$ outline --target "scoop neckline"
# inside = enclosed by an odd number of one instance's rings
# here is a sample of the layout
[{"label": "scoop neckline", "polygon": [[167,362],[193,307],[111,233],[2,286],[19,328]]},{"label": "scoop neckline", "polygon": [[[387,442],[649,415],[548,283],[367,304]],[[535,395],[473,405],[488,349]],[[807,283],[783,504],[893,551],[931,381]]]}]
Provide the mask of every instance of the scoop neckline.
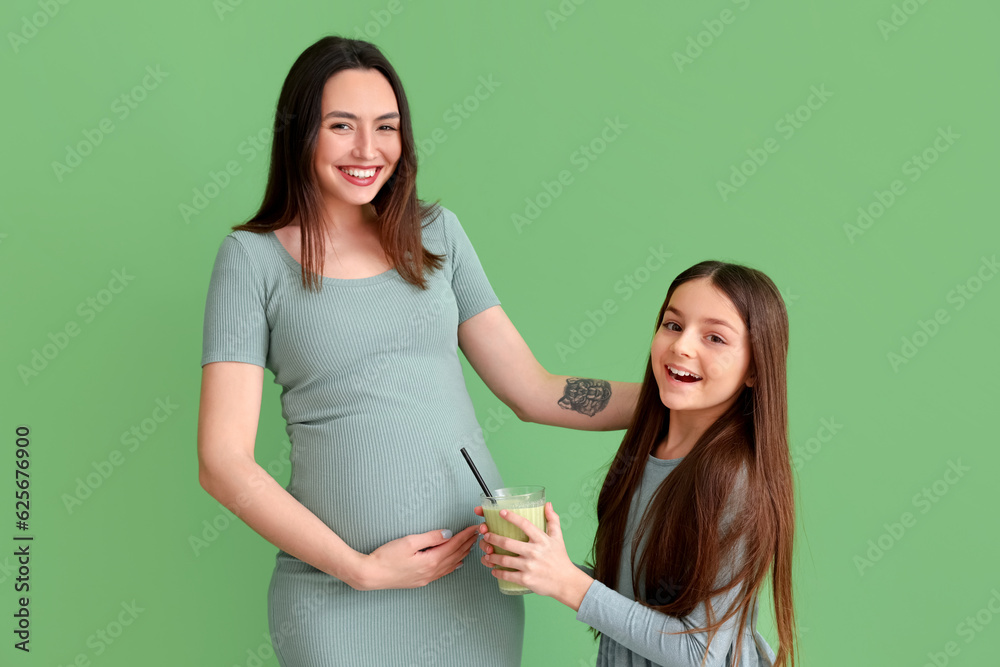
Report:
[{"label": "scoop neckline", "polygon": [[682,461],[684,457],[680,457],[671,459],[661,459],[657,457],[656,458],[651,452],[648,456],[648,461],[657,464],[667,464],[672,465],[677,464]]},{"label": "scoop neckline", "polygon": [[[382,282],[392,278],[399,273],[394,266],[383,272],[375,275],[362,278],[336,278],[323,275],[320,275],[322,281],[340,285],[355,285],[362,286]],[[275,231],[271,229],[266,235],[276,247],[279,254],[288,266],[293,269],[297,276],[301,276],[302,270],[302,266],[288,251],[277,237]]]}]

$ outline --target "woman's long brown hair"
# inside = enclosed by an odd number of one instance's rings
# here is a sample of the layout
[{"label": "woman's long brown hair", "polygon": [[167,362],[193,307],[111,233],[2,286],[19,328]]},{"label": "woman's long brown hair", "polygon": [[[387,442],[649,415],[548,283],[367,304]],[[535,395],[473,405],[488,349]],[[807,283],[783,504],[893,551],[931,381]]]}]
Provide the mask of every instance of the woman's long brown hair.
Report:
[{"label": "woman's long brown hair", "polygon": [[[671,283],[655,324],[658,329],[673,292],[684,282],[704,277],[727,296],[741,316],[748,332],[753,387],[745,387],[729,409],[712,424],[654,493],[631,545],[623,544],[631,501],[640,484],[648,456],[668,433],[670,411],[662,403],[649,358],[635,413],[604,482],[597,504],[598,528],[594,541],[595,578],[615,590],[623,547],[630,547],[634,590],[640,603],[674,617],[685,617],[704,602],[708,625],[684,632],[708,632],[711,639],[721,625],[737,614],[740,629],[749,622],[759,592],[770,569],[779,642],[775,667],[794,666],[796,638],[791,577],[794,524],[793,485],[787,439],[786,361],[788,346],[788,320],[782,297],[772,281],[760,271],[733,264],[706,260],[683,272]],[[736,601],[716,622],[710,597],[738,588]],[[730,580],[717,587],[720,571]],[[742,632],[738,634],[736,656],[742,647]],[[636,561],[638,546],[645,539],[644,548]]]},{"label": "woman's long brown hair", "polygon": [[327,35],[309,47],[296,60],[285,79],[278,101],[274,124],[270,166],[264,197],[258,211],[247,222],[237,225],[232,229],[264,233],[284,227],[297,218],[300,223],[302,282],[306,289],[321,289],[325,248],[323,232],[326,214],[312,163],[321,122],[323,90],[327,80],[338,72],[348,69],[375,69],[385,76],[394,91],[400,116],[401,155],[393,173],[371,202],[378,217],[381,246],[391,264],[405,280],[421,288],[426,289],[425,268],[441,268],[444,258],[425,249],[421,239],[421,220],[438,209],[436,203],[426,204],[419,201],[416,194],[417,163],[410,111],[402,84],[395,70],[379,49],[369,42]]}]

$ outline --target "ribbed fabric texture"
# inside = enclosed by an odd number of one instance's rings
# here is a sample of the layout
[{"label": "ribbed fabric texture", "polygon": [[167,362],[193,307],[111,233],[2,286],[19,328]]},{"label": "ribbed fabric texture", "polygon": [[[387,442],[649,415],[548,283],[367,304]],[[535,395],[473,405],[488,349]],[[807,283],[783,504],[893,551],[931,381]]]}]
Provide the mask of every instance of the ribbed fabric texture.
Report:
[{"label": "ribbed fabric texture", "polygon": [[[481,491],[458,450],[466,446],[490,486],[502,487],[501,477],[485,444],[466,389],[457,352],[457,324],[499,302],[460,223],[452,212],[442,208],[423,228],[423,243],[430,251],[447,255],[445,267],[429,274],[427,291],[406,283],[394,269],[365,279],[324,279],[320,293],[304,290],[299,265],[274,235],[237,231],[225,236],[215,262],[206,303],[202,365],[217,361],[239,361],[267,367],[282,388],[281,405],[292,447],[289,492],[358,552],[369,553],[386,542],[406,535],[447,528],[455,532],[480,521],[473,513]],[[525,617],[522,598],[500,595],[495,578],[471,556],[462,568],[422,588],[361,592],[279,550],[268,596],[269,624],[276,653],[283,667],[358,666],[519,666]]]},{"label": "ribbed fabric texture", "polygon": [[[618,580],[614,591],[595,579],[578,609],[577,619],[602,632],[597,659],[597,667],[699,667],[705,655],[708,634],[703,632],[684,635],[665,634],[705,626],[706,616],[704,604],[698,607],[688,616],[680,619],[655,611],[637,602],[632,585],[631,548],[641,517],[660,484],[682,459],[663,460],[649,455],[640,486],[631,502],[620,563]],[[740,667],[771,667],[776,656],[755,627],[757,608],[753,613],[753,626],[744,626],[741,654],[738,663]],[[732,666],[738,617],[734,617],[720,628],[712,640],[706,667]],[[713,611],[716,619],[729,609],[738,592],[738,588],[713,599]],[[740,556],[736,555],[725,562],[723,568],[729,573]],[[724,574],[717,578],[717,586],[727,581]],[[731,514],[723,516],[722,526],[726,526]],[[639,547],[637,558],[645,545],[644,541]],[[737,502],[729,502],[730,507],[738,506]]]}]

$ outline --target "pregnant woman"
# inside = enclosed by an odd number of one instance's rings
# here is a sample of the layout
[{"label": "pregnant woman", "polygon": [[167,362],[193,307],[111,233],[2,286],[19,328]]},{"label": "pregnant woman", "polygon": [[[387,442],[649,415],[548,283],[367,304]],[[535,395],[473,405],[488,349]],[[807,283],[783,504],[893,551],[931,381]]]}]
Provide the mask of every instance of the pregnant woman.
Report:
[{"label": "pregnant woman", "polygon": [[[540,366],[502,309],[458,220],[447,208],[423,204],[416,196],[416,160],[409,107],[398,76],[384,56],[368,42],[326,36],[305,50],[292,66],[279,95],[269,176],[260,210],[223,239],[214,264],[206,303],[198,443],[200,481],[205,489],[278,549],[268,597],[269,628],[276,655],[284,667],[343,665],[519,666],[524,620],[523,599],[501,595],[487,569],[461,566],[478,535],[467,519],[480,491],[458,450],[466,446],[491,487],[502,486],[465,388],[457,346],[489,388],[523,420],[589,430],[624,429],[634,410],[638,385],[552,375]],[[284,489],[254,461],[254,449],[265,367],[274,373],[292,447],[290,483]]]},{"label": "pregnant woman", "polygon": [[[697,667],[794,665],[794,623],[791,570],[794,518],[792,477],[787,441],[786,364],[789,327],[783,301],[772,281],[759,271],[721,262],[702,262],[681,273],[670,286],[658,316],[635,417],[617,453],[598,500],[594,568],[578,568],[568,559],[557,514],[546,504],[547,529],[544,533],[514,513],[504,517],[528,535],[526,543],[487,533],[482,544],[484,565],[514,568],[514,572],[493,569],[494,575],[559,600],[577,612],[577,617],[601,635],[597,664],[601,667]],[[770,570],[780,650],[776,656],[756,628],[757,596]],[[508,550],[520,556],[496,555],[493,546]]]}]

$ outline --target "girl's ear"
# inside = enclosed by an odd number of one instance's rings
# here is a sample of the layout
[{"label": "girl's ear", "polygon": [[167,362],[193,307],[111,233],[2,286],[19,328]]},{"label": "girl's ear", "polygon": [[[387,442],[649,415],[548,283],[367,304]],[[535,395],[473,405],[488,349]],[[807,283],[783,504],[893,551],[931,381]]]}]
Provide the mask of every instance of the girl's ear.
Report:
[{"label": "girl's ear", "polygon": [[745,383],[747,387],[751,387],[754,385],[755,381],[755,377],[753,373],[751,372],[752,373],[748,373]]}]

